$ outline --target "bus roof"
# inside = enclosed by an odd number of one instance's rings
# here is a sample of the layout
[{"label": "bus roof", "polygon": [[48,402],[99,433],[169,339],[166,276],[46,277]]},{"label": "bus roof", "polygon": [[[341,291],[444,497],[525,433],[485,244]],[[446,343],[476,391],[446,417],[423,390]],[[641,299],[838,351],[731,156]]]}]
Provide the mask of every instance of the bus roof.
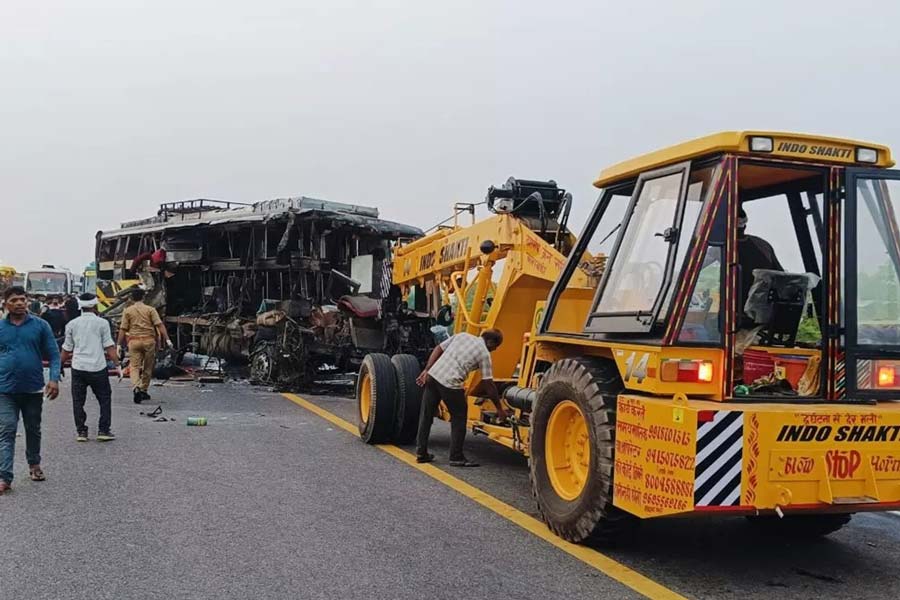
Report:
[{"label": "bus roof", "polygon": [[[723,153],[734,153],[764,157],[775,157],[783,159],[806,160],[852,166],[866,166],[889,167],[894,165],[890,150],[887,146],[854,140],[798,133],[763,131],[727,131],[708,135],[639,156],[604,169],[593,184],[599,188],[645,171],[708,155]],[[857,162],[857,152],[859,148],[877,151],[876,160],[872,162]],[[750,151],[751,138],[771,139],[771,149]]]}]

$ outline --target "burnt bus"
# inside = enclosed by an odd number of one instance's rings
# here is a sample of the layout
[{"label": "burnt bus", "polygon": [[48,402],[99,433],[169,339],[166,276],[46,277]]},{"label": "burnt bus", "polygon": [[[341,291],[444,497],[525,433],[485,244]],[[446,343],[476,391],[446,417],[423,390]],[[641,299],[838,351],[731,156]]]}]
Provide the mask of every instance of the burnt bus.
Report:
[{"label": "burnt bus", "polygon": [[[401,352],[423,356],[433,345],[429,318],[408,308],[390,282],[391,249],[398,242],[421,237],[421,229],[379,218],[378,209],[297,196],[248,204],[201,199],[162,204],[154,217],[122,223],[120,228],[96,233],[96,261],[99,280],[140,280],[148,291],[146,301],[158,309],[178,348],[229,360],[249,362],[252,380],[285,388],[303,387],[327,371],[355,371],[365,354],[372,351]],[[124,295],[105,312],[115,324],[126,304]]]}]

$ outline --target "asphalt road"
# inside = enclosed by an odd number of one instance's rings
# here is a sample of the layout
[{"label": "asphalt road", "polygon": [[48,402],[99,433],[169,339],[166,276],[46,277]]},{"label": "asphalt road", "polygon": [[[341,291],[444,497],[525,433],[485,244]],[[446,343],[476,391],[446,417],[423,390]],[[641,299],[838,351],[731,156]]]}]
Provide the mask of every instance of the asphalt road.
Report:
[{"label": "asphalt road", "polygon": [[[75,442],[68,391],[44,409],[44,462],[48,482],[28,482],[23,439],[18,440],[15,491],[0,499],[0,598],[32,599],[179,598],[431,598],[634,598],[639,594],[591,566],[379,449],[366,446],[350,434],[279,395],[241,384],[169,385],[151,388],[155,402],[139,407],[132,405],[126,385],[116,388],[113,427],[120,439],[109,444]],[[900,515],[858,515],[849,527],[821,542],[794,545],[759,537],[740,519],[684,519],[646,523],[633,543],[598,551],[688,598],[881,598],[894,596],[900,582]],[[480,470],[446,468],[447,426],[438,422],[433,436],[438,466],[525,513],[535,515],[524,459],[482,438],[469,440],[467,453],[484,464]],[[305,395],[307,399],[353,422],[356,404],[349,397]],[[159,406],[176,421],[156,422],[138,413]],[[208,427],[186,427],[190,415],[207,416]],[[91,426],[98,412],[89,400]]]}]

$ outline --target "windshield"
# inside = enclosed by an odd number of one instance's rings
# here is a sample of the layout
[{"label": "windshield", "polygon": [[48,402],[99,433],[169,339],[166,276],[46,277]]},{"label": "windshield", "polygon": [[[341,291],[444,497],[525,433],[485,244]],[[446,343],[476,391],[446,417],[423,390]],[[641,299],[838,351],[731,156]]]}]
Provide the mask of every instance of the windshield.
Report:
[{"label": "windshield", "polygon": [[856,184],[857,249],[856,255],[857,285],[857,343],[867,345],[900,345],[900,235],[898,231],[897,215],[900,210],[900,181],[893,180],[858,178]]},{"label": "windshield", "polygon": [[96,275],[90,274],[85,273],[83,281],[83,291],[89,293],[96,294],[97,279]]},{"label": "windshield", "polygon": [[606,287],[597,308],[597,313],[650,313],[662,286],[670,243],[665,237],[666,230],[672,227],[678,203],[684,172],[677,172],[644,182],[616,254],[617,258],[611,269]]},{"label": "windshield", "polygon": [[26,292],[30,293],[51,294],[63,294],[68,293],[67,285],[68,279],[66,273],[46,272],[31,272],[27,274],[26,283]]}]

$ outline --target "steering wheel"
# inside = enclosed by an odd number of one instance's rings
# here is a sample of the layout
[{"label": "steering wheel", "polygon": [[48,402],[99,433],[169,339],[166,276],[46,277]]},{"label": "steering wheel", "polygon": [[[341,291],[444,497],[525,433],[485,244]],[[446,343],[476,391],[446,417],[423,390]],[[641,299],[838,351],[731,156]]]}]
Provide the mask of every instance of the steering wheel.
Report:
[{"label": "steering wheel", "polygon": [[641,296],[654,298],[659,289],[660,284],[663,278],[664,269],[658,262],[651,261],[640,263],[631,263],[623,270],[622,275],[618,288],[623,291],[627,290]]}]

